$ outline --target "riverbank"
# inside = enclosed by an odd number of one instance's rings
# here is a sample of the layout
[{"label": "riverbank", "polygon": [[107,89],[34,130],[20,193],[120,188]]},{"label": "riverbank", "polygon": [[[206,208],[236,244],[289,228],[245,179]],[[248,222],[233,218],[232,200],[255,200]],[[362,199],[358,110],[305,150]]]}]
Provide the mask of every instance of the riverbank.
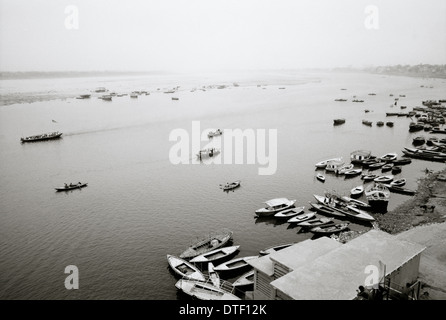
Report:
[{"label": "riverbank", "polygon": [[446,269],[444,268],[446,261],[446,168],[438,172],[426,172],[426,177],[420,179],[417,194],[411,199],[402,204],[394,210],[383,215],[377,219],[378,228],[392,234],[396,234],[398,238],[419,244],[427,247],[422,254],[419,271],[419,280],[423,283],[420,294],[422,298],[437,300],[446,300]]}]

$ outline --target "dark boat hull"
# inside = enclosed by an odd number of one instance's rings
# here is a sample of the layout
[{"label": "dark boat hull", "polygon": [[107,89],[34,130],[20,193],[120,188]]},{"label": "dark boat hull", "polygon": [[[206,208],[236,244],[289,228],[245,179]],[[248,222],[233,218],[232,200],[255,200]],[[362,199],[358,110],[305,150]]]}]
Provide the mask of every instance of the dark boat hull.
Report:
[{"label": "dark boat hull", "polygon": [[73,186],[70,187],[70,186],[66,188],[64,187],[59,188],[55,188],[57,192],[64,191],[68,191],[78,189],[80,189],[87,186],[88,184],[89,183],[84,183],[84,184]]}]

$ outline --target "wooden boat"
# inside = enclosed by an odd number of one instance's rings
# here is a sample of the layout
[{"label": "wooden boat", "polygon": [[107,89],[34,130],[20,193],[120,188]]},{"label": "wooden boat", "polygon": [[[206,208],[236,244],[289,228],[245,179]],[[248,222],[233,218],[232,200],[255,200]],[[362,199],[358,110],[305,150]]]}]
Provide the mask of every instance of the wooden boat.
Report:
[{"label": "wooden boat", "polygon": [[352,188],[350,192],[351,196],[357,196],[361,195],[364,191],[364,187],[365,186],[362,185]]},{"label": "wooden boat", "polygon": [[335,172],[345,164],[345,162],[341,159],[342,160],[338,160],[328,161],[325,167],[325,170],[328,171]]},{"label": "wooden boat", "polygon": [[233,284],[234,287],[242,287],[253,286],[254,284],[254,276],[255,272],[254,270],[250,270],[235,280]]},{"label": "wooden boat", "polygon": [[338,174],[342,175],[343,174],[347,171],[352,170],[354,168],[354,164],[353,163],[349,163],[351,164],[345,165],[336,170],[335,173]]},{"label": "wooden boat", "polygon": [[329,235],[343,231],[347,229],[349,225],[349,223],[339,223],[341,224],[330,225],[320,226],[310,229],[310,232],[320,235]]},{"label": "wooden boat", "polygon": [[87,183],[81,183],[79,182],[78,184],[74,185],[70,183],[69,185],[65,185],[64,187],[56,187],[55,190],[59,191],[57,192],[63,191],[67,191],[76,189],[80,189],[87,186],[89,184]]},{"label": "wooden boat", "polygon": [[388,127],[393,127],[394,125],[395,124],[391,121],[387,121],[386,124]]},{"label": "wooden boat", "polygon": [[412,161],[411,159],[403,158],[399,159],[397,159],[392,161],[394,165],[395,166],[406,165],[411,163]]},{"label": "wooden boat", "polygon": [[384,125],[384,122],[382,121],[377,121],[376,125],[380,127]]},{"label": "wooden boat", "polygon": [[362,177],[361,177],[365,182],[374,180],[374,179],[378,177],[378,175],[377,174],[373,174],[367,173],[369,174],[362,175]]},{"label": "wooden boat", "polygon": [[220,129],[218,129],[214,131],[210,131],[208,134],[208,138],[211,138],[215,136],[222,135],[223,133],[224,132]]},{"label": "wooden boat", "polygon": [[255,212],[258,217],[275,215],[274,214],[276,213],[290,208],[294,206],[296,201],[297,200],[290,200],[286,198],[275,198],[277,199],[272,199],[265,202],[267,206],[263,208],[256,210]]},{"label": "wooden boat", "polygon": [[431,151],[416,149],[404,148],[406,149],[402,150],[403,154],[408,157],[425,160],[433,161],[446,162],[446,154],[444,153],[435,152]]},{"label": "wooden boat", "polygon": [[369,165],[369,170],[372,170],[380,168],[386,164],[386,162],[382,161],[380,161]]},{"label": "wooden boat", "polygon": [[203,149],[201,150],[197,153],[197,157],[200,159],[204,157],[212,157],[219,154],[220,152],[220,150],[216,148],[209,148],[207,149]]},{"label": "wooden boat", "polygon": [[334,119],[334,125],[338,125],[343,124],[345,123],[345,119],[344,118],[340,118],[338,119]]},{"label": "wooden boat", "polygon": [[188,280],[184,279],[180,279],[175,285],[176,288],[182,291],[192,297],[201,300],[242,300],[232,293],[224,289],[215,287],[213,284],[200,281]]},{"label": "wooden boat", "polygon": [[222,188],[225,192],[226,191],[232,190],[239,187],[241,183],[241,180],[238,180],[230,183],[226,183],[224,186],[223,184]]},{"label": "wooden boat", "polygon": [[388,175],[384,176],[380,176],[374,179],[375,182],[380,183],[391,183],[389,182],[393,181],[394,177],[393,175]]},{"label": "wooden boat", "polygon": [[190,262],[197,263],[203,263],[214,262],[224,258],[226,258],[230,256],[236,252],[239,248],[240,246],[238,245],[234,245],[236,246],[223,247],[213,250],[203,254],[197,256],[191,259]]},{"label": "wooden boat", "polygon": [[388,191],[393,192],[408,195],[415,195],[417,191],[409,189],[399,186],[393,186],[390,184],[383,184],[390,190]]},{"label": "wooden boat", "polygon": [[259,254],[263,256],[271,253],[279,251],[288,247],[296,243],[293,242],[291,243],[287,243],[271,246],[266,248],[259,251]]},{"label": "wooden boat", "polygon": [[387,162],[396,160],[398,156],[396,153],[387,153],[385,154],[380,157],[379,156],[379,160]]},{"label": "wooden boat", "polygon": [[232,238],[233,232],[227,229],[223,229],[216,232],[211,233],[197,240],[188,247],[179,257],[183,259],[189,259],[216,249],[222,247],[228,243]]},{"label": "wooden boat", "polygon": [[345,202],[348,204],[350,204],[360,208],[368,210],[371,209],[370,205],[360,200],[352,198],[346,196],[342,196],[340,199],[340,200]]},{"label": "wooden boat", "polygon": [[395,180],[390,183],[390,186],[394,186],[401,187],[405,185],[407,180],[404,178],[400,178],[402,179]]},{"label": "wooden boat", "polygon": [[322,217],[321,218],[317,218],[297,223],[297,227],[298,226],[305,228],[311,228],[324,225],[333,224],[334,224],[334,218]]},{"label": "wooden boat", "polygon": [[362,168],[355,168],[357,169],[353,169],[345,171],[344,175],[347,177],[358,175],[362,173]]},{"label": "wooden boat", "polygon": [[342,161],[342,158],[340,157],[336,158],[333,158],[321,161],[315,164],[316,168],[324,168],[326,167],[328,162],[333,161]]},{"label": "wooden boat", "polygon": [[301,206],[296,208],[284,210],[279,212],[274,215],[277,218],[286,218],[288,219],[294,216],[301,214],[304,210],[305,206]]},{"label": "wooden boat", "polygon": [[345,217],[345,214],[342,213],[334,209],[330,206],[319,203],[313,203],[309,202],[311,206],[319,212],[325,215],[327,215],[335,217]]},{"label": "wooden boat", "polygon": [[366,221],[375,221],[375,218],[366,212],[360,209],[359,209],[353,205],[348,205],[346,206],[348,210],[345,214],[346,216],[357,220]]},{"label": "wooden boat", "polygon": [[421,145],[425,143],[426,142],[426,138],[422,136],[418,136],[412,139],[414,140],[412,141],[413,145]]},{"label": "wooden boat", "polygon": [[381,184],[376,184],[368,187],[365,191],[368,203],[369,203],[373,211],[380,212],[387,212],[388,203],[390,198],[390,193],[389,189],[385,186]]},{"label": "wooden boat", "polygon": [[180,99],[177,97],[172,97],[171,99],[175,101],[178,101]]},{"label": "wooden boat", "polygon": [[394,164],[390,162],[388,163],[387,163],[381,167],[381,170],[384,172],[392,170],[392,169],[394,166]]},{"label": "wooden boat", "polygon": [[233,271],[242,269],[248,267],[252,267],[246,262],[252,259],[259,257],[257,256],[247,256],[245,257],[241,257],[233,259],[229,261],[224,262],[216,266],[215,266],[214,270],[219,272],[228,271]]},{"label": "wooden boat", "polygon": [[220,282],[220,277],[217,271],[215,271],[214,266],[212,262],[209,262],[208,265],[208,270],[209,278],[214,286],[219,288],[221,283]]},{"label": "wooden boat", "polygon": [[197,267],[185,260],[168,254],[167,257],[168,262],[170,267],[171,267],[174,272],[183,278],[187,279],[191,279],[200,281],[204,281],[206,280],[204,276],[200,270]]},{"label": "wooden boat", "polygon": [[363,161],[368,160],[371,158],[371,151],[367,150],[356,150],[350,153],[350,159],[352,164],[358,163],[362,165]]},{"label": "wooden boat", "polygon": [[314,217],[315,215],[315,213],[313,212],[309,212],[307,213],[298,215],[293,217],[286,221],[289,223],[296,223],[305,221],[310,219]]},{"label": "wooden boat", "polygon": [[58,139],[62,136],[62,133],[57,131],[55,132],[47,133],[36,135],[25,137],[20,138],[21,142],[33,142],[49,140]]},{"label": "wooden boat", "polygon": [[397,174],[401,172],[402,170],[400,166],[393,166],[391,170],[392,174]]},{"label": "wooden boat", "polygon": [[362,124],[369,126],[372,126],[372,121],[364,120],[362,120]]},{"label": "wooden boat", "polygon": [[324,182],[325,182],[326,178],[325,176],[319,173],[317,173],[316,178],[321,181]]},{"label": "wooden boat", "polygon": [[368,168],[370,165],[375,164],[379,162],[381,162],[375,158],[371,159],[364,160],[361,165],[365,168]]}]

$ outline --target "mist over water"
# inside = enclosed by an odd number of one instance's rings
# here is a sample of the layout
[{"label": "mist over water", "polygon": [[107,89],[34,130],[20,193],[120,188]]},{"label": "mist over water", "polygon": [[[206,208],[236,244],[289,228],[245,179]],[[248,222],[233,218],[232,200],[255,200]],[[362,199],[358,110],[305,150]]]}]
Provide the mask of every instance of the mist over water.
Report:
[{"label": "mist over water", "polygon": [[[407,105],[407,111],[428,99],[445,99],[446,80],[361,74],[269,72],[271,73],[180,75],[150,75],[86,78],[2,80],[0,88],[2,99],[0,110],[0,236],[0,297],[4,299],[139,299],[162,300],[183,298],[174,286],[177,279],[168,269],[166,254],[179,255],[193,239],[220,228],[230,228],[234,233],[234,244],[240,245],[238,256],[257,255],[258,251],[271,245],[308,239],[313,235],[274,218],[256,219],[254,213],[266,200],[281,197],[298,200],[295,205],[309,207],[308,201],[314,201],[313,195],[333,190],[346,194],[363,181],[358,177],[347,179],[327,173],[325,184],[317,180],[314,164],[322,160],[340,156],[348,162],[350,152],[360,149],[370,150],[376,157],[392,151],[401,154],[403,147],[410,147],[415,136],[429,133],[409,133],[408,128],[411,118],[386,116],[385,112],[400,111],[399,105]],[[194,156],[198,150],[191,150],[191,165],[172,165],[168,153],[175,143],[169,140],[170,131],[179,128],[192,132],[192,121],[200,121],[200,129],[277,129],[277,171],[273,176],[258,175],[259,164],[208,164],[197,162]],[[436,171],[444,168],[444,164],[413,159],[396,177],[407,178],[406,188],[415,189],[426,168]],[[133,99],[127,95],[103,102],[93,90],[102,86],[117,93],[146,90],[149,94]],[[61,140],[21,144],[20,137],[52,131],[64,132]],[[80,271],[79,290],[67,290],[64,286],[66,265],[76,265]],[[88,182],[88,188],[56,194],[54,187],[77,181]],[[225,194],[218,186],[232,180],[242,180],[241,188]],[[391,193],[390,211],[409,196]],[[394,121],[394,127],[378,127],[374,124],[378,121]],[[351,223],[351,230],[367,230],[369,226]],[[346,118],[346,124],[333,126],[333,118]],[[91,99],[75,99],[79,94],[92,93]],[[364,126],[361,119],[373,120],[373,127]],[[39,101],[43,93],[57,99]],[[171,95],[163,92],[179,86],[178,91]],[[350,102],[354,95],[365,103]],[[4,103],[8,99],[29,103]],[[347,98],[347,102],[335,102],[336,98]],[[397,106],[391,106],[401,93]],[[215,144],[224,137],[214,137]]]}]

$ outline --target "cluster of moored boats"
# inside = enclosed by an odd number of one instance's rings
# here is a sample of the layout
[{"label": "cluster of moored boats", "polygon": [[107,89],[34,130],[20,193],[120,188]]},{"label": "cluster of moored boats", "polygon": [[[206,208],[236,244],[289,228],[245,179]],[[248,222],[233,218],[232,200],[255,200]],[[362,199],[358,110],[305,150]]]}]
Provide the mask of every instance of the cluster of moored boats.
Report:
[{"label": "cluster of moored boats", "polygon": [[[249,260],[259,256],[253,256],[235,257],[241,245],[233,245],[233,232],[227,229],[223,229],[196,240],[179,255],[167,254],[167,260],[170,268],[176,276],[180,278],[175,284],[175,287],[191,297],[202,300],[242,300],[236,293],[248,288],[254,284],[254,274],[253,269],[248,263]],[[233,283],[223,280],[224,276],[229,274],[233,275],[239,273],[240,276]]]}]

